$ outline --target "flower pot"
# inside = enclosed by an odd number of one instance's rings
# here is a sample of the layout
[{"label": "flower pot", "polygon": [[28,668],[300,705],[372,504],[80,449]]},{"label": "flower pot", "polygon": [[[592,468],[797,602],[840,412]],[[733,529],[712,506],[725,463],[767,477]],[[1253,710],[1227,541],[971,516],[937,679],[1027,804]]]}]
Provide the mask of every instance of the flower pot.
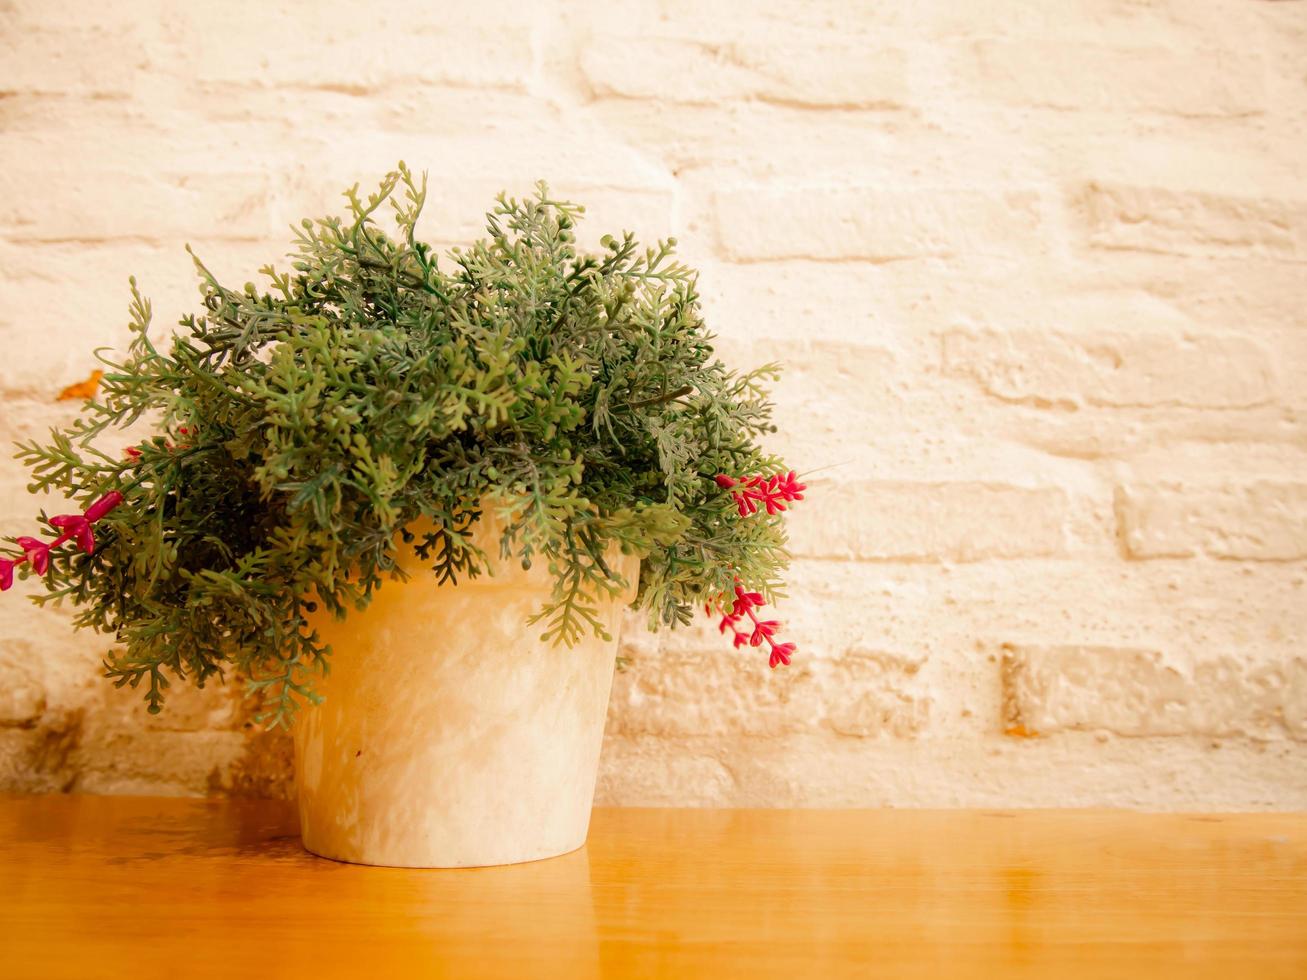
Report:
[{"label": "flower pot", "polygon": [[[542,625],[525,625],[550,594],[552,580],[540,560],[529,572],[512,562],[496,566],[494,575],[443,585],[410,549],[403,549],[400,562],[411,576],[407,582],[387,581],[365,611],[351,611],[343,622],[321,614],[312,625],[333,648],[329,675],[318,683],[325,702],[299,711],[294,734],[299,807],[304,847],[319,855],[349,862],[402,867],[463,867],[516,863],[559,855],[580,848],[587,835],[622,610],[634,593],[606,602],[600,611],[612,641],[588,636],[572,648],[541,641]],[[498,555],[498,531],[485,520],[477,528],[477,541],[489,557]],[[618,569],[634,584],[639,559],[613,554]]]}]

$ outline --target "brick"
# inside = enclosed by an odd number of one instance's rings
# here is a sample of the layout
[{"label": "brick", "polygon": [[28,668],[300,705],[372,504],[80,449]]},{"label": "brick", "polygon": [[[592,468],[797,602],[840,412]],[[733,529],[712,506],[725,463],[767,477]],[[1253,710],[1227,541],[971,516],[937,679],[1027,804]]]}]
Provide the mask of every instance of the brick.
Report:
[{"label": "brick", "polygon": [[43,689],[39,683],[29,678],[19,677],[10,677],[10,669],[3,668],[4,683],[0,685],[0,727],[30,727],[38,720],[44,710],[46,703]]},{"label": "brick", "polygon": [[1207,650],[1169,656],[1152,648],[1061,646],[1005,646],[1003,655],[1004,725],[1008,733],[1035,736],[1071,731],[1101,731],[1123,736],[1185,736],[1307,739],[1307,658],[1253,659]]},{"label": "brick", "polygon": [[976,41],[961,56],[960,74],[966,87],[984,97],[1018,104],[1064,109],[1082,109],[1169,113],[1184,116],[1238,117],[1257,113],[1266,109],[1265,65],[1258,55],[1209,50],[1198,52],[1169,50],[1165,47],[1129,47],[1089,43],[1082,39],[1064,42],[1036,39]]},{"label": "brick", "polygon": [[[698,738],[670,743],[654,737],[610,739],[605,743],[605,768],[610,787],[602,802],[624,803],[623,791],[644,806],[675,806],[680,798],[709,799],[708,805],[728,807],[768,807],[783,798],[803,807],[1018,808],[1107,807],[1210,812],[1213,793],[1220,793],[1231,809],[1293,811],[1307,806],[1307,786],[1301,777],[1307,746],[1295,741],[1228,740],[1215,749],[1209,738],[1102,738],[1096,733],[1069,732],[1049,739],[870,741],[827,735],[799,735],[773,739]],[[693,773],[717,774],[719,781],[694,782]],[[941,820],[956,821],[965,815],[939,814]]]},{"label": "brick", "polygon": [[1307,109],[1307,95],[1300,82],[1307,69],[1307,25],[1301,16],[1301,10],[1288,3],[1266,3],[1250,9],[1255,10],[1270,68],[1269,73],[1272,96],[1278,109],[1284,113],[1295,112],[1300,118],[1302,112]]},{"label": "brick", "polygon": [[738,39],[743,33],[770,38],[792,36],[826,38],[866,36],[904,26],[917,20],[912,10],[891,5],[852,5],[842,0],[734,0],[729,4],[704,4],[695,0],[604,0],[585,4],[585,24],[598,34],[615,34],[627,36],[663,36],[724,41]]},{"label": "brick", "polygon": [[1046,41],[1116,46],[1125,49],[1155,46],[1183,51],[1199,49],[1205,52],[1236,52],[1247,49],[1246,39],[1259,34],[1258,10],[1237,2],[1190,3],[1185,0],[1151,0],[1147,3],[1136,3],[1131,0],[1065,0],[1055,6],[1028,3],[1023,0],[989,0],[984,4],[940,4],[921,11],[925,29],[949,39],[957,37],[993,39],[996,35],[1036,43]]},{"label": "brick", "polygon": [[1023,487],[975,482],[938,483],[844,482],[836,486],[823,479],[812,479],[808,499],[818,504],[796,508],[789,519],[792,553],[805,558],[906,562],[971,561],[1064,554],[1069,546],[1067,530],[1074,513],[1067,492],[1055,487]]},{"label": "brick", "polygon": [[247,719],[247,710],[251,705],[243,700],[243,682],[239,679],[229,679],[226,683],[210,682],[202,690],[190,684],[174,683],[168,691],[163,709],[158,715],[147,715],[142,691],[129,688],[115,688],[109,684],[97,684],[95,711],[101,717],[113,717],[123,729],[128,731],[187,732],[229,731],[239,729]]},{"label": "brick", "polygon": [[1099,249],[1153,252],[1212,257],[1229,256],[1264,257],[1297,262],[1307,261],[1307,201],[1093,182],[1074,190],[1070,204],[1074,212],[1082,219],[1088,244]]},{"label": "brick", "polygon": [[[221,240],[265,239],[271,229],[278,233],[299,216],[303,203],[290,204],[280,192],[282,180],[266,172],[186,173],[102,171],[89,178],[85,169],[35,167],[28,165],[13,166],[0,173],[0,233],[19,242],[90,242],[124,239],[181,242],[200,236]],[[42,184],[43,192],[38,198],[23,191],[34,183]]]},{"label": "brick", "polygon": [[947,257],[963,250],[987,251],[997,247],[1019,247],[1040,223],[1037,195],[1015,190],[987,192],[946,189],[842,187],[784,188],[774,189],[758,186],[718,193],[713,202],[713,216],[723,257],[737,262],[788,259],[892,261],[912,258]]},{"label": "brick", "polygon": [[827,725],[841,735],[862,737],[887,736],[903,739],[918,737],[927,729],[931,719],[933,700],[918,675],[925,660],[859,645],[846,651],[828,674],[831,685],[826,697],[832,704],[827,709]]},{"label": "brick", "polygon": [[[202,85],[300,88],[333,91],[358,96],[374,95],[415,85],[523,88],[531,76],[534,62],[530,27],[510,5],[490,4],[473,9],[442,8],[439,17],[414,17],[409,11],[378,9],[370,12],[368,25],[358,23],[357,9],[339,2],[319,4],[308,17],[293,7],[283,9],[247,0],[216,7],[200,4],[169,8],[164,15],[169,33],[186,39],[184,73]],[[232,23],[258,24],[254,37],[229,30]],[[496,8],[505,16],[492,20]]]},{"label": "brick", "polygon": [[1135,287],[1163,300],[1176,310],[1196,320],[1220,327],[1236,324],[1244,331],[1258,334],[1284,328],[1307,330],[1307,278],[1294,263],[1234,257],[1202,258],[1135,252],[1116,252],[1111,263],[1104,263],[1098,275],[1118,287]]},{"label": "brick", "polygon": [[1128,557],[1140,559],[1187,557],[1202,554],[1221,559],[1265,560],[1298,560],[1307,558],[1307,482],[1261,480],[1222,486],[1189,486],[1170,484],[1119,487],[1116,495],[1122,545]]},{"label": "brick", "polygon": [[[770,360],[781,364],[780,378],[769,387],[779,407],[779,416],[803,419],[793,435],[807,438],[822,433],[838,438],[850,432],[854,413],[874,411],[889,405],[897,360],[889,348],[862,342],[817,339],[797,340],[784,336],[761,338],[742,329],[748,340],[724,337],[740,311],[732,311],[722,328],[723,338],[714,341],[714,350],[724,363],[743,371]],[[718,329],[716,319],[711,319],[714,329]],[[777,434],[779,440],[790,434]]]},{"label": "brick", "polygon": [[901,49],[872,48],[863,42],[806,43],[793,39],[780,43],[743,41],[731,43],[663,38],[595,38],[586,46],[581,59],[581,68],[594,94],[708,105],[734,99],[752,99],[801,106],[826,107],[897,108],[909,101],[907,53]]},{"label": "brick", "polygon": [[753,648],[733,649],[714,629],[705,627],[695,632],[711,634],[704,640],[657,657],[639,659],[615,680],[607,731],[618,736],[649,735],[670,736],[736,734],[744,736],[772,736],[824,729],[858,737],[911,737],[921,732],[929,722],[931,701],[917,678],[923,660],[858,644],[835,655],[816,656],[805,635],[805,654],[787,669],[768,670],[765,653]]},{"label": "brick", "polygon": [[[787,578],[789,599],[779,603],[775,612],[805,656],[830,655],[863,645],[900,652],[929,651],[930,694],[935,698],[937,720],[969,698],[985,702],[997,689],[997,661],[990,665],[976,641],[1000,629],[1002,640],[1035,646],[1064,641],[1070,636],[1083,645],[1155,648],[1162,639],[1184,649],[1238,650],[1270,659],[1295,654],[1307,633],[1307,578],[1299,564],[1196,561],[1123,562],[1108,554],[1092,561],[1057,558],[954,564],[926,563],[860,564],[801,559],[792,564]],[[680,641],[679,629],[665,636],[669,645]]]},{"label": "brick", "polygon": [[1065,460],[1100,460],[1106,462],[1144,452],[1157,445],[1194,444],[1214,453],[1222,444],[1261,443],[1291,450],[1302,445],[1307,437],[1307,415],[1275,404],[1231,412],[1165,407],[1120,410],[1086,408],[1075,411],[1052,411],[1031,405],[995,402],[990,404],[971,404],[969,420],[957,423],[963,431],[957,438],[974,449],[982,444],[969,439],[996,439],[1011,450],[1022,447]]},{"label": "brick", "polygon": [[[842,265],[835,263],[724,263],[705,268],[699,284],[705,320],[720,339],[713,346],[730,354],[729,364],[746,364],[758,357],[758,337],[766,338],[770,350],[772,344],[784,346],[775,356],[786,363],[785,377],[795,372],[796,345],[793,340],[795,322],[821,322],[820,343],[827,345],[841,342],[860,343],[867,347],[883,340],[893,321],[887,314],[885,270],[892,267],[867,267],[866,274],[850,278]],[[849,302],[841,317],[829,317],[829,296],[839,294]],[[843,357],[836,357],[835,364],[845,363]],[[885,352],[887,362],[893,356]]]},{"label": "brick", "polygon": [[94,99],[128,99],[144,75],[149,63],[148,39],[131,18],[101,18],[80,7],[72,11],[49,11],[42,17],[35,5],[7,4],[0,8],[0,98],[19,94],[64,97],[71,95]]},{"label": "brick", "polygon": [[987,394],[1003,401],[1043,407],[1101,406],[1119,408],[1165,406],[1216,408],[1245,408],[1268,403],[1275,395],[1275,381],[1270,352],[1259,341],[1239,335],[1178,336],[1172,333],[1108,331],[1078,334],[1039,330],[953,330],[943,337],[943,369],[946,375],[971,380]]},{"label": "brick", "polygon": [[78,770],[75,755],[82,736],[82,712],[73,712],[49,719],[48,723],[29,728],[0,728],[0,792],[17,793],[37,793],[68,792],[77,784]]},{"label": "brick", "polygon": [[731,100],[709,105],[611,97],[588,103],[587,112],[612,138],[660,162],[676,175],[686,216],[687,243],[711,234],[712,198],[718,192],[755,187],[782,189],[788,186],[917,190],[919,180],[947,190],[1006,188],[1014,179],[999,157],[958,156],[954,134],[928,124],[913,107],[900,112],[842,107],[831,110],[758,100]]},{"label": "brick", "polygon": [[147,731],[88,724],[86,732],[70,760],[77,773],[76,785],[79,792],[97,793],[202,796],[208,789],[212,772],[229,770],[243,755],[245,736],[241,731]]},{"label": "brick", "polygon": [[652,806],[667,805],[674,800],[685,806],[727,806],[738,794],[732,772],[710,753],[701,753],[679,746],[669,751],[662,739],[630,739],[610,737],[605,739],[599,766],[595,795],[595,805]]}]

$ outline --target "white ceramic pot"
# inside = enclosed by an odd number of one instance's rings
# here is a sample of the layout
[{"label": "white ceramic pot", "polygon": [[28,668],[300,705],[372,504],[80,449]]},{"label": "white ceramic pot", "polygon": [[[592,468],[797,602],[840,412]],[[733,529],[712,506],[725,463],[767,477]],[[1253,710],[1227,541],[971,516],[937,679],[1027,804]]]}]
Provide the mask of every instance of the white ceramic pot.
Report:
[{"label": "white ceramic pot", "polygon": [[[464,867],[516,863],[559,855],[580,848],[587,835],[622,610],[632,595],[606,603],[601,613],[613,641],[588,637],[572,648],[541,642],[542,625],[525,625],[549,594],[551,581],[539,561],[529,573],[510,562],[493,575],[444,586],[407,548],[401,560],[411,577],[407,582],[387,581],[364,612],[352,611],[344,622],[323,615],[313,624],[333,649],[329,676],[318,683],[325,703],[300,711],[294,733],[300,819],[304,846],[318,855],[350,862],[402,867]],[[478,526],[478,541],[489,556],[498,555],[497,531],[486,523]],[[624,575],[634,584],[639,560],[614,554]]]}]

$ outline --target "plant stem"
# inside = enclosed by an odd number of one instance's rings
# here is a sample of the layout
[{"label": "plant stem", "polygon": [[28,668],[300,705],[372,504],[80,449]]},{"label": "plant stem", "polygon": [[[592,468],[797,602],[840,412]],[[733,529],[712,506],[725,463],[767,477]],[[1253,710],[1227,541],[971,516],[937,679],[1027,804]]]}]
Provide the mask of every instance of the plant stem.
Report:
[{"label": "plant stem", "polygon": [[669,402],[693,392],[694,388],[690,385],[685,385],[669,393],[651,398],[634,402],[627,403],[627,408],[640,408]]}]

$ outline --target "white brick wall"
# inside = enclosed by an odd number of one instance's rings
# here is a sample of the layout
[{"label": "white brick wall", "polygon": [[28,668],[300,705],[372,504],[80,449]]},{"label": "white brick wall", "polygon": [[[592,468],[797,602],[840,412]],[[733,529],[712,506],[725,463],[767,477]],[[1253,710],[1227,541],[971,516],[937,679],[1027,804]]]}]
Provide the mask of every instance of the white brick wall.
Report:
[{"label": "white brick wall", "polygon": [[[589,206],[583,241],[627,226],[648,237],[675,233],[701,272],[707,314],[730,361],[785,360],[778,448],[811,477],[813,494],[794,518],[792,597],[778,612],[802,651],[788,672],[724,645],[711,626],[657,637],[627,628],[632,669],[616,682],[598,798],[604,803],[784,805],[1113,805],[1206,809],[1307,807],[1307,162],[1307,3],[1245,0],[1110,0],[877,3],[846,0],[689,0],[439,4],[72,2],[10,0],[0,21],[0,439],[24,438],[72,415],[52,395],[91,370],[90,348],[125,340],[126,276],[136,273],[167,323],[195,300],[185,241],[237,283],[282,251],[289,222],[336,207],[341,187],[374,180],[401,158],[432,176],[426,237],[446,245],[468,240],[495,191],[524,192],[539,177]],[[129,792],[286,792],[286,744],[246,728],[229,692],[183,695],[158,719],[96,677],[101,644],[8,594],[0,608],[0,789]],[[0,467],[0,532],[26,531],[34,508],[15,462]]]}]

